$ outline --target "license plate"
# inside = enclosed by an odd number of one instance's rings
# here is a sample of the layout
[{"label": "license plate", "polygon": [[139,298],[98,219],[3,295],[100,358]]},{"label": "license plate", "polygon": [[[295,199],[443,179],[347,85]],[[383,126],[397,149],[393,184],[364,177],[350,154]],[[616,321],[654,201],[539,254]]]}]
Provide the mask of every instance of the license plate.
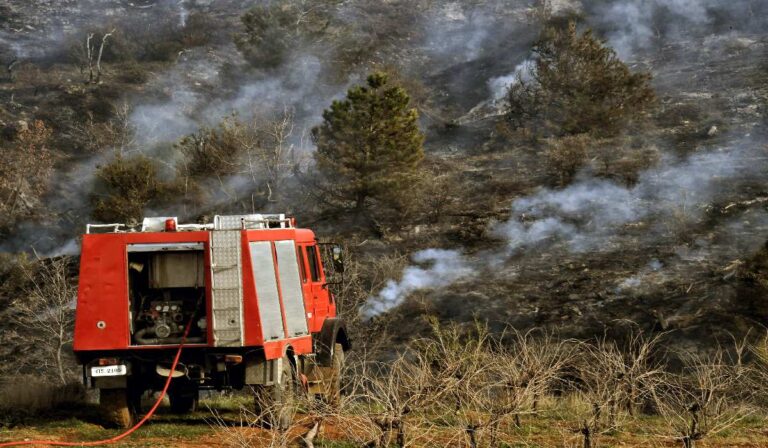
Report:
[{"label": "license plate", "polygon": [[114,365],[110,366],[91,367],[91,377],[116,376],[121,376],[127,374],[127,367],[124,365]]}]

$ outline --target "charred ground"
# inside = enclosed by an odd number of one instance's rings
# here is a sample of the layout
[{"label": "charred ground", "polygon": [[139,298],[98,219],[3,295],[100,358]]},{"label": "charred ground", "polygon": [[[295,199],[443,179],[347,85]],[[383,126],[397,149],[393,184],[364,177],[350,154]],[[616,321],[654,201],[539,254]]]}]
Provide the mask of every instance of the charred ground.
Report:
[{"label": "charred ground", "polygon": [[[606,21],[617,9],[637,2],[554,2],[547,8],[522,2],[419,3],[403,10],[402,4],[327,4],[310,15],[309,31],[276,27],[269,32],[288,33],[285,59],[269,67],[256,66],[242,57],[232,36],[244,32],[240,18],[248,6],[240,2],[36,2],[5,5],[0,12],[7,77],[0,86],[5,148],[14,146],[20,130],[39,120],[53,133],[41,151],[55,158],[55,165],[46,174],[46,192],[37,195],[27,182],[12,192],[25,196],[3,227],[2,250],[11,254],[35,250],[41,255],[75,254],[78,229],[93,216],[95,201],[108,194],[98,169],[121,157],[146,156],[175,199],[185,178],[180,141],[204,128],[213,129],[232,111],[245,121],[290,118],[292,131],[282,142],[293,154],[277,195],[257,172],[244,172],[241,165],[219,175],[196,179],[198,190],[184,190],[182,202],[158,196],[142,203],[147,214],[177,213],[189,220],[204,220],[213,214],[261,209],[291,212],[326,238],[347,240],[350,253],[346,312],[352,321],[358,318],[356,306],[377,295],[390,279],[399,280],[412,252],[432,247],[461,252],[476,273],[434,288],[419,289],[372,326],[400,342],[428,330],[414,315],[435,315],[453,321],[488,320],[494,329],[548,327],[568,336],[587,337],[602,333],[618,321],[631,320],[648,330],[676,331],[681,346],[706,348],[732,335],[759,334],[768,314],[764,266],[766,231],[765,140],[768,52],[759,3],[746,0],[729,5],[708,1],[702,17],[659,7],[656,16],[639,17],[637,26],[657,30],[648,37],[630,24]],[[617,172],[606,177],[588,168],[566,183],[548,164],[541,145],[508,130],[502,102],[494,101],[489,81],[512,73],[527,57],[543,26],[563,23],[576,18],[581,30],[592,25],[597,36],[616,48],[633,71],[650,71],[658,105],[642,125],[628,131],[634,141],[654,148],[660,158],[646,170],[629,167],[635,177],[646,173],[647,184]],[[403,215],[379,217],[374,228],[355,226],[339,214],[321,210],[306,191],[312,148],[308,132],[332,101],[377,68],[386,71],[410,93],[426,135],[422,195]],[[515,210],[515,201],[534,197],[542,191],[555,191],[605,178],[617,189],[648,185],[639,197],[640,217],[604,226],[587,206],[568,217],[601,241],[585,250],[574,250],[564,233],[509,250],[510,240],[500,228],[511,222],[530,223]],[[97,43],[114,29],[105,46],[102,80],[89,83],[83,50],[89,32]],[[692,173],[672,170],[698,155],[705,161],[691,169],[728,163],[729,170],[704,173],[712,182],[669,183],[669,179]],[[9,254],[2,300],[5,307],[24,294],[9,278],[19,274]],[[675,190],[674,199],[656,192]]]}]

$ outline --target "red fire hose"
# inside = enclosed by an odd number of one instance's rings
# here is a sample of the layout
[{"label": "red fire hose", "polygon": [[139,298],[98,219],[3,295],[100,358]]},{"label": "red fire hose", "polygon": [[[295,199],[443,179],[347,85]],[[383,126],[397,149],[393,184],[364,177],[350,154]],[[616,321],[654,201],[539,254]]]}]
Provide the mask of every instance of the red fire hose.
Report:
[{"label": "red fire hose", "polygon": [[167,392],[173,377],[172,374],[175,370],[179,361],[186,338],[191,327],[192,320],[191,319],[186,328],[180,344],[179,345],[167,379],[160,395],[154,405],[142,419],[132,427],[123,433],[109,439],[95,441],[81,442],[67,442],[43,440],[34,440],[10,442],[4,442],[0,443],[0,447],[4,447],[28,445],[68,446],[97,446],[109,444],[122,440],[130,435],[138,429],[151,418],[161,403]]}]

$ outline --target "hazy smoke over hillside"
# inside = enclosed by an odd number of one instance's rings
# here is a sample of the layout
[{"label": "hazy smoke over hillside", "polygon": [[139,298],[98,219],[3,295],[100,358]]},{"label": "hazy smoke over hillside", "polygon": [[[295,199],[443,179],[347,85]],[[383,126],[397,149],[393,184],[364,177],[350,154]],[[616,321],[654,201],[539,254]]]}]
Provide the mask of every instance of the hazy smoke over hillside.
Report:
[{"label": "hazy smoke over hillside", "polygon": [[649,50],[656,44],[676,39],[694,36],[705,36],[712,33],[733,32],[759,32],[764,29],[768,4],[761,0],[621,0],[606,2],[584,2],[588,21],[604,31],[610,45],[616,50],[620,57],[632,59],[638,50]]},{"label": "hazy smoke over hillside", "polygon": [[[388,310],[400,303],[414,290],[444,287],[502,259],[533,254],[561,243],[570,252],[612,251],[621,248],[621,238],[629,224],[642,225],[641,244],[651,244],[678,227],[696,223],[720,201],[719,193],[725,192],[724,185],[731,189],[757,181],[768,169],[768,156],[763,148],[751,141],[746,141],[732,147],[702,152],[680,161],[668,157],[659,167],[643,172],[635,186],[628,187],[606,180],[586,178],[560,190],[543,189],[535,194],[515,200],[512,205],[510,219],[492,227],[491,232],[505,241],[505,246],[495,254],[484,254],[479,258],[486,261],[487,265],[468,268],[467,256],[455,251],[430,250],[419,252],[441,256],[453,261],[436,264],[437,276],[431,270],[413,266],[406,267],[401,282],[389,282],[379,295],[370,299],[366,316],[371,316]],[[661,270],[661,264],[658,260],[651,265],[651,271]],[[633,286],[637,280],[630,279],[624,287]],[[719,229],[727,234],[732,224],[726,229]],[[414,257],[416,263],[423,261]]]},{"label": "hazy smoke over hillside", "polygon": [[496,233],[507,238],[509,256],[525,249],[558,241],[566,242],[572,251],[579,252],[609,247],[623,225],[642,220],[655,224],[648,229],[648,236],[651,240],[656,233],[668,230],[673,218],[679,225],[699,220],[725,184],[733,189],[738,183],[752,182],[767,167],[765,156],[754,149],[754,145],[747,145],[736,148],[697,154],[682,162],[668,162],[659,168],[646,171],[634,187],[629,188],[607,181],[591,179],[578,182],[562,190],[543,190],[536,195],[516,200],[512,207],[512,219],[494,229]]},{"label": "hazy smoke over hillside", "polygon": [[[153,82],[154,88],[169,91],[167,100],[140,102],[134,106],[131,119],[142,144],[148,146],[176,141],[180,138],[196,131],[202,126],[215,126],[224,118],[234,113],[243,119],[251,119],[255,114],[269,118],[288,110],[294,117],[297,137],[319,122],[321,112],[334,98],[343,94],[345,86],[330,86],[321,82],[321,74],[327,69],[319,58],[313,55],[296,55],[275,73],[254,73],[239,80],[236,85],[231,85],[222,72],[224,64],[231,61],[224,57],[213,61],[207,53],[197,52],[186,57],[171,70]],[[224,55],[238,59],[239,55],[233,48],[221,49]]]},{"label": "hazy smoke over hillside", "polygon": [[[233,112],[247,119],[255,113],[277,115],[289,109],[295,118],[294,143],[308,143],[305,132],[319,121],[323,109],[364,77],[369,67],[355,67],[332,82],[327,75],[337,62],[327,57],[328,42],[291,50],[282,66],[268,70],[248,66],[232,43],[231,34],[240,30],[231,27],[222,31],[224,38],[211,45],[181,52],[167,69],[152,72],[149,83],[141,89],[147,93],[123,98],[132,108],[130,117],[139,151],[158,156],[171,170],[179,155],[168,149],[173,142],[203,126],[212,126]],[[459,115],[485,100],[502,100],[509,85],[528,72],[531,44],[537,37],[537,25],[533,13],[536,5],[524,0],[470,2],[444,1],[415,4],[398,24],[404,37],[391,48],[374,54],[435,91],[433,101]],[[254,4],[243,1],[216,2],[189,0],[140,1],[134,2],[90,0],[50,6],[46,1],[13,4],[14,13],[0,28],[0,43],[5,49],[4,61],[47,58],[72,63],[69,46],[84,39],[85,34],[110,26],[166,23],[183,28],[195,12],[224,11],[234,19]],[[561,0],[549,2],[555,16],[577,12],[625,56],[639,49],[652,49],[655,39],[681,32],[710,35],[732,26],[731,34],[759,30],[765,23],[768,2],[753,0],[674,0],[631,0],[596,2]],[[644,178],[633,190],[605,181],[585,179],[564,191],[544,191],[515,203],[514,219],[496,229],[509,235],[511,251],[553,240],[565,240],[575,249],[588,250],[604,230],[594,221],[580,219],[591,214],[615,227],[662,211],[647,205],[653,195],[642,189],[652,181]],[[65,186],[52,192],[48,202],[51,214],[65,216],[69,225],[82,221],[88,210],[87,197],[95,166],[105,160],[101,156],[66,166],[55,178]],[[69,242],[75,231],[68,227],[47,233],[44,238],[24,232],[27,223],[14,241],[4,243],[3,249],[21,250],[33,245],[46,253]],[[345,3],[338,5],[337,17],[357,23],[356,33],[380,26],[380,16],[369,14],[363,3]],[[354,41],[369,45],[373,35],[362,34]],[[620,197],[630,201],[617,210],[612,207]],[[661,166],[677,166],[671,159]],[[663,170],[647,176],[664,176]],[[108,73],[105,83],[118,72]]]}]

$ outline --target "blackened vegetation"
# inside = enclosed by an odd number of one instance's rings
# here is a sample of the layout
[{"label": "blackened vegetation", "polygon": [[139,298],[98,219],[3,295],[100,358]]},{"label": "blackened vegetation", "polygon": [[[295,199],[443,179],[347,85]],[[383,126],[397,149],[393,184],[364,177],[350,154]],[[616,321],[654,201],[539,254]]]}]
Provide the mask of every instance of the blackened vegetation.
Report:
[{"label": "blackened vegetation", "polygon": [[[755,336],[766,315],[765,242],[767,236],[764,134],[766,104],[765,41],[759,33],[763,6],[748,1],[712,4],[691,28],[672,2],[654,8],[650,40],[623,47],[617,33],[644,29],[620,29],[605,20],[637,2],[585,2],[578,11],[530,10],[526,1],[307,2],[298,0],[254,5],[250,2],[158,2],[142,10],[125,2],[100,2],[91,9],[55,13],[31,1],[0,8],[3,47],[0,101],[0,232],[2,252],[54,255],[77,247],[76,237],[86,221],[139,221],[143,215],[178,215],[182,220],[206,222],[216,213],[287,212],[323,236],[344,242],[350,255],[339,306],[366,347],[380,354],[430,331],[418,315],[436,316],[443,321],[486,320],[495,333],[507,328],[559,327],[562,336],[588,338],[629,318],[648,331],[674,331],[669,343],[704,352],[734,334]],[[651,211],[613,226],[601,222],[589,206],[579,207],[560,224],[602,229],[599,244],[574,252],[567,233],[548,234],[511,254],[509,238],[497,229],[513,215],[513,203],[545,191],[555,194],[580,185],[587,199],[544,204],[552,208],[599,202],[593,184],[625,192],[646,187],[629,200],[609,202],[609,210],[646,206]],[[453,248],[474,264],[479,275],[404,296],[402,305],[368,322],[359,321],[358,308],[402,276],[413,252],[428,248]],[[27,295],[28,279],[17,266],[35,262],[21,255],[3,255],[1,299],[5,305]],[[681,170],[673,177],[705,177],[712,182],[671,183],[675,195],[657,194],[669,180],[658,175],[697,156],[703,158],[699,173]],[[406,408],[396,405],[381,429],[408,437]],[[568,429],[595,434],[612,426],[588,411]],[[460,430],[472,438],[497,423],[464,420]],[[488,406],[487,396],[460,397],[476,409]],[[60,31],[64,44],[56,46],[42,36]],[[526,225],[536,222],[535,211],[513,218]],[[10,344],[8,357],[16,359],[22,349]],[[590,384],[595,401],[605,391]],[[697,416],[685,414],[689,429]],[[528,69],[511,76],[528,59]]]}]

